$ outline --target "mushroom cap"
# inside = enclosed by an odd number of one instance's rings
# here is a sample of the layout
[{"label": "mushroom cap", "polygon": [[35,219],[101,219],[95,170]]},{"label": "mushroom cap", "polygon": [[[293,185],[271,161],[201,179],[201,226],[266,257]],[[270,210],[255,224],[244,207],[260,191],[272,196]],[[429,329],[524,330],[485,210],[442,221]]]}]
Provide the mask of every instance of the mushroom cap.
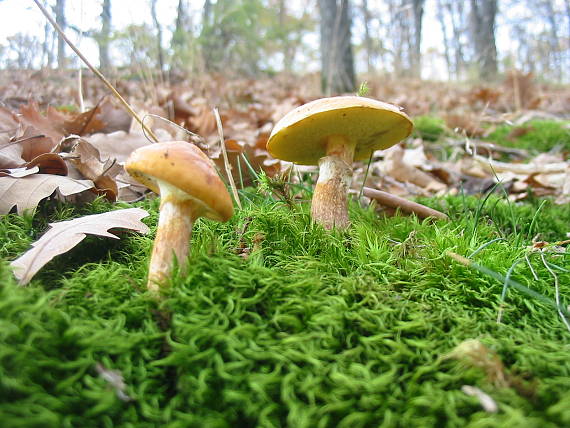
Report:
[{"label": "mushroom cap", "polygon": [[300,106],[286,114],[274,127],[267,143],[267,150],[275,158],[305,165],[317,165],[320,158],[326,156],[326,137],[333,135],[340,135],[355,143],[355,151],[354,160],[367,159],[373,151],[390,147],[408,136],[411,132],[413,125],[411,119],[396,106],[368,98],[355,96],[340,96],[319,99]]},{"label": "mushroom cap", "polygon": [[194,200],[196,208],[196,217],[202,216],[219,221],[227,221],[233,214],[233,205],[232,200],[224,184],[218,175],[213,163],[201,150],[191,143],[183,141],[174,141],[170,142],[163,142],[144,146],[132,152],[125,165],[127,172],[135,179],[155,192],[160,193],[159,181],[179,190],[176,194],[183,195],[185,200],[189,199]]}]

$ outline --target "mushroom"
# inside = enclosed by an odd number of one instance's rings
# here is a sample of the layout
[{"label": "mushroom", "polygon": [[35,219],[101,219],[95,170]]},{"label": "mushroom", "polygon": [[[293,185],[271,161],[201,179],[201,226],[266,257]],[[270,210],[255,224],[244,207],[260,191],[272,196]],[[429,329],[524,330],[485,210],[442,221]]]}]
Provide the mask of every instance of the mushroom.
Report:
[{"label": "mushroom", "polygon": [[149,268],[148,281],[148,288],[156,293],[170,275],[175,256],[182,271],[186,268],[189,245],[193,224],[197,218],[204,217],[218,221],[227,221],[233,214],[233,206],[231,197],[219,176],[212,162],[202,151],[192,144],[184,141],[175,141],[152,144],[142,147],[132,152],[125,165],[127,172],[138,181],[160,195],[161,199],[158,225]]},{"label": "mushroom", "polygon": [[319,176],[313,195],[311,210],[312,219],[327,229],[346,229],[350,225],[347,203],[348,191],[352,178],[352,161],[367,159],[376,149],[386,149],[407,137],[411,132],[413,125],[409,117],[396,106],[368,98],[353,96],[340,96],[319,99],[298,107],[287,114],[275,125],[267,143],[267,150],[275,158],[304,165],[319,165]]}]

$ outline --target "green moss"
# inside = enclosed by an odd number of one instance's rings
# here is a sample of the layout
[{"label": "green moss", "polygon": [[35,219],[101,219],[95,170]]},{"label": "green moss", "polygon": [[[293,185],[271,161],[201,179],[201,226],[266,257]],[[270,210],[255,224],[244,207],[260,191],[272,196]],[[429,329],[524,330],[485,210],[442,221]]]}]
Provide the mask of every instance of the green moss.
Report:
[{"label": "green moss", "polygon": [[444,120],[438,117],[428,116],[418,116],[413,118],[414,128],[413,135],[417,137],[421,138],[426,141],[436,141],[444,134],[446,129]]},{"label": "green moss", "polygon": [[566,151],[570,151],[570,122],[566,121],[538,120],[533,120],[521,126],[516,126],[504,125],[500,126],[489,135],[488,140],[504,146],[530,150],[534,153],[548,151],[556,147]]},{"label": "green moss", "polygon": [[[533,233],[542,232],[551,239],[564,239],[570,214],[562,208],[510,205],[493,198],[483,205],[476,199],[458,197],[429,201],[449,211],[453,221],[436,223],[409,218],[378,218],[372,210],[351,206],[352,229],[345,233],[328,233],[310,222],[307,205],[295,205],[293,212],[283,204],[256,196],[227,224],[198,220],[192,238],[191,267],[186,275],[175,274],[165,299],[157,303],[145,290],[145,275],[153,236],[125,235],[118,243],[107,240],[84,241],[67,254],[51,262],[27,288],[17,288],[6,262],[20,253],[40,232],[45,223],[34,218],[3,217],[0,232],[14,241],[3,246],[0,267],[0,420],[9,427],[115,426],[128,427],[273,427],[538,426],[550,427],[570,425],[570,368],[568,334],[554,310],[517,292],[509,291],[502,325],[495,322],[502,285],[446,258],[447,249],[467,256],[495,238],[502,238],[478,252],[475,261],[503,274],[523,255]],[[509,373],[533,386],[534,396],[525,396],[515,388],[496,388],[481,370],[440,358],[468,338],[478,338],[499,354]],[[553,294],[552,278],[537,257],[530,256],[539,280],[534,280],[528,267],[520,263],[512,277],[550,298]],[[501,410],[495,414],[484,412],[476,399],[460,391],[464,384],[479,386],[496,400]],[[123,374],[129,401],[120,400],[112,386],[96,372],[97,363]],[[155,231],[157,203],[153,201],[137,204],[153,213],[146,221]],[[79,215],[78,209],[52,211],[47,221]],[[557,270],[562,294],[569,294],[570,273]],[[563,256],[550,260],[562,268],[570,271],[570,258]],[[100,202],[92,207],[96,211],[106,206]]]}]

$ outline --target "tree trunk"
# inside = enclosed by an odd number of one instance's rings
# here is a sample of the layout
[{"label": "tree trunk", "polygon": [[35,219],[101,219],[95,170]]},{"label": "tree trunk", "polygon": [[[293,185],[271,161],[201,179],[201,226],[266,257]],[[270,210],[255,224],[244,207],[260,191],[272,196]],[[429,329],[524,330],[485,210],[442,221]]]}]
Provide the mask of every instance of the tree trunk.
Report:
[{"label": "tree trunk", "polygon": [[109,46],[111,35],[111,0],[104,0],[103,3],[101,16],[102,22],[102,26],[100,35],[98,39],[99,54],[99,58],[100,66],[101,70],[106,71],[110,69],[111,63],[110,64]]},{"label": "tree trunk", "polygon": [[207,72],[213,68],[213,58],[212,53],[210,49],[210,42],[208,33],[211,27],[212,23],[212,5],[211,0],[205,0],[204,3],[202,13],[202,22],[200,38],[201,38],[202,52],[202,58],[204,62],[204,67]]},{"label": "tree trunk", "polygon": [[177,13],[175,25],[175,30],[173,34],[171,43],[173,48],[185,48],[186,34],[187,29],[186,26],[187,19],[186,8],[186,0],[179,0],[177,9]]},{"label": "tree trunk", "polygon": [[560,49],[559,48],[559,37],[557,28],[560,24],[557,19],[553,5],[551,1],[549,0],[543,2],[546,11],[546,18],[549,24],[550,30],[549,47],[550,45],[550,57],[552,62],[551,66],[556,77],[560,83],[562,79],[563,67]]},{"label": "tree trunk", "polygon": [[452,66],[450,54],[450,47],[449,38],[447,30],[447,25],[445,21],[445,17],[443,11],[443,6],[441,0],[437,0],[437,7],[436,5],[437,13],[437,18],[440,24],[441,30],[443,37],[444,57],[446,62],[449,78],[451,78],[452,72]]},{"label": "tree trunk", "polygon": [[157,17],[156,10],[156,6],[157,0],[151,0],[151,16],[156,29],[157,35],[157,50],[158,64],[161,78],[164,80],[164,57],[162,45],[162,29]]},{"label": "tree trunk", "polygon": [[53,42],[55,38],[53,32],[53,28],[47,20],[44,26],[44,40],[42,44],[42,64],[45,64],[45,67],[49,69],[53,67]]},{"label": "tree trunk", "polygon": [[497,63],[497,53],[495,39],[495,20],[497,13],[497,0],[471,0],[471,20],[473,35],[475,55],[475,59],[478,65],[479,74],[480,78],[487,80],[496,78],[498,70]]},{"label": "tree trunk", "polygon": [[[66,26],[65,11],[65,0],[57,0],[55,8],[56,22],[61,29],[65,31]],[[61,71],[65,68],[66,62],[65,53],[65,49],[66,43],[62,36],[58,34],[58,50],[57,57],[58,67]]]},{"label": "tree trunk", "polygon": [[463,2],[456,2],[454,5],[453,0],[450,0],[446,6],[451,18],[453,33],[454,64],[454,66],[456,79],[460,79],[465,68],[464,46],[461,40],[462,33],[465,31],[464,12],[464,6]]},{"label": "tree trunk", "polygon": [[414,22],[414,29],[413,46],[411,46],[410,58],[411,74],[412,76],[417,78],[421,77],[421,51],[422,29],[422,21],[424,10],[424,6],[425,0],[412,0],[412,6]]},{"label": "tree trunk", "polygon": [[371,19],[370,12],[368,8],[368,0],[362,0],[362,11],[364,22],[364,43],[366,50],[367,73],[371,74],[374,70],[372,64],[373,48],[372,41],[369,28]]},{"label": "tree trunk", "polygon": [[352,20],[349,11],[350,5],[349,0],[318,0],[321,21],[320,25],[321,75],[322,90],[327,95],[350,92],[355,90],[355,80],[354,63],[351,40],[351,28]]}]

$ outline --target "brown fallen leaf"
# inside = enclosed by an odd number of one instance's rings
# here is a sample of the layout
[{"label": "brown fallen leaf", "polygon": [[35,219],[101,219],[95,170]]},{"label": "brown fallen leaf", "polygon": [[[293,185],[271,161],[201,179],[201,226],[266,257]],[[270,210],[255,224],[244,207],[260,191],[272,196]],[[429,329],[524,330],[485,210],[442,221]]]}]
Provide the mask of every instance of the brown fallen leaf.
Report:
[{"label": "brown fallen leaf", "polygon": [[37,156],[33,159],[25,164],[25,167],[28,168],[38,167],[38,172],[42,174],[50,174],[57,175],[66,176],[68,172],[67,166],[65,162],[58,154],[54,153],[44,153]]},{"label": "brown fallen leaf", "polygon": [[0,168],[4,169],[15,168],[20,166],[25,163],[24,159],[22,157],[23,148],[19,145],[14,143],[6,143],[0,147]]},{"label": "brown fallen leaf", "polygon": [[51,223],[51,227],[39,240],[32,244],[32,248],[10,264],[20,285],[26,285],[38,271],[53,258],[70,250],[85,238],[87,234],[120,239],[108,230],[117,228],[133,230],[144,234],[148,233],[149,228],[139,220],[149,215],[145,210],[137,208],[131,208],[99,214],[91,215],[63,222]]},{"label": "brown fallen leaf", "polygon": [[122,171],[122,167],[114,160],[109,159],[102,161],[99,150],[93,146],[90,142],[82,138],[77,138],[74,143],[70,155],[69,160],[84,177],[93,181],[97,189],[107,197],[110,201],[115,201],[118,194],[118,188],[114,178],[118,173]]},{"label": "brown fallen leaf", "polygon": [[57,189],[64,196],[80,193],[93,188],[95,184],[90,180],[77,180],[64,176],[45,174],[36,174],[21,178],[5,177],[0,177],[0,214],[7,214],[16,205],[18,214],[23,214],[26,210],[35,208],[41,200],[49,196]]},{"label": "brown fallen leaf", "polygon": [[119,162],[125,162],[131,152],[140,147],[147,145],[152,143],[142,134],[127,133],[123,131],[118,131],[108,134],[95,134],[88,137],[87,139],[99,152],[102,158],[108,158],[115,159]]},{"label": "brown fallen leaf", "polygon": [[87,135],[97,133],[109,133],[121,130],[128,131],[131,123],[131,117],[121,108],[115,105],[109,97],[105,97],[93,108],[83,113],[78,114],[73,117],[69,117],[54,109],[48,109],[47,116],[61,121],[63,129],[66,131],[66,135],[72,134],[81,135]]},{"label": "brown fallen leaf", "polygon": [[54,146],[56,144],[64,137],[65,132],[62,124],[49,119],[41,114],[38,109],[38,105],[34,102],[30,102],[29,104],[20,106],[21,122],[34,128],[47,137],[51,138]]},{"label": "brown fallen leaf", "polygon": [[432,192],[436,192],[446,190],[447,186],[429,174],[413,166],[407,164],[404,160],[405,149],[398,145],[391,148],[385,152],[385,158],[384,173],[388,174],[399,181],[412,183]]}]

